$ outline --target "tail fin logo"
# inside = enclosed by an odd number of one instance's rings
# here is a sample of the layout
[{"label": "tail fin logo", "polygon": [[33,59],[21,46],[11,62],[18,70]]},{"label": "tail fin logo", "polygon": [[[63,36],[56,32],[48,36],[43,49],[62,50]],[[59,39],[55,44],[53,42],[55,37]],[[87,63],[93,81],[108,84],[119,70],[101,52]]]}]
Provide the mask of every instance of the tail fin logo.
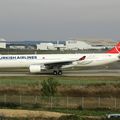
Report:
[{"label": "tail fin logo", "polygon": [[120,41],[115,47],[110,50],[109,50],[105,53],[114,53],[112,54],[116,53],[120,53]]}]

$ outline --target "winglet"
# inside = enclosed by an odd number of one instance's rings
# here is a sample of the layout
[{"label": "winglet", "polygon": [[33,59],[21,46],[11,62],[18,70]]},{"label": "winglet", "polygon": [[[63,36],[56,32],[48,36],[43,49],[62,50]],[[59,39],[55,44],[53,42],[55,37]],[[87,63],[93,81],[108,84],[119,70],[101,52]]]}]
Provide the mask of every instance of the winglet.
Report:
[{"label": "winglet", "polygon": [[79,59],[80,61],[85,60],[86,56],[84,56]]},{"label": "winglet", "polygon": [[110,54],[120,53],[120,41],[115,47],[110,50],[109,50],[105,53],[112,53]]}]

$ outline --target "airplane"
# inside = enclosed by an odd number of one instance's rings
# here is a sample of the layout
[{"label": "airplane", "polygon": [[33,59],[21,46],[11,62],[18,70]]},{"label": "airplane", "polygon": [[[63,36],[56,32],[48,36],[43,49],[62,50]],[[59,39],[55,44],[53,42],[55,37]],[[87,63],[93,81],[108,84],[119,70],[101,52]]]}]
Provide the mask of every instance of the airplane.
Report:
[{"label": "airplane", "polygon": [[101,53],[77,54],[39,54],[21,55],[0,55],[0,68],[10,68],[21,67],[25,67],[29,68],[30,73],[39,73],[43,71],[44,70],[52,70],[54,75],[62,75],[62,69],[71,67],[80,66],[78,67],[87,66],[96,66],[103,65],[115,62],[120,60],[120,41],[116,46],[109,50],[105,53]]}]

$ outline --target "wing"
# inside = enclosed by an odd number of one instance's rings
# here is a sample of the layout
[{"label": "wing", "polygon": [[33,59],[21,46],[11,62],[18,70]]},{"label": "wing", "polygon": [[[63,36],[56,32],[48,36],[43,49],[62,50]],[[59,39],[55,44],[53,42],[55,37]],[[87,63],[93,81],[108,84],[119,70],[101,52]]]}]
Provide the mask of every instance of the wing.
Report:
[{"label": "wing", "polygon": [[47,69],[60,68],[65,65],[69,65],[76,61],[81,61],[85,60],[86,56],[84,56],[80,58],[75,60],[76,59],[72,60],[67,60],[56,62],[50,63],[46,63],[44,64]]}]

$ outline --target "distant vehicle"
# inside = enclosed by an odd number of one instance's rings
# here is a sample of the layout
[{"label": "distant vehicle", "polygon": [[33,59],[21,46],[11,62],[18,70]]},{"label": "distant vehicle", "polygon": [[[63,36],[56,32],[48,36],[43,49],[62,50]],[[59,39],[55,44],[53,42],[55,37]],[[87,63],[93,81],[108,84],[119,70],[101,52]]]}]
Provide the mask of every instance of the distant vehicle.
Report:
[{"label": "distant vehicle", "polygon": [[119,119],[120,120],[120,114],[108,114],[107,117],[109,119],[115,119],[115,120]]},{"label": "distant vehicle", "polygon": [[52,70],[54,75],[62,75],[62,69],[71,67],[80,66],[80,67],[85,66],[94,66],[103,65],[115,62],[120,60],[120,43],[118,43],[115,47],[110,50],[109,49],[106,53],[84,54],[44,54],[38,55],[34,54],[30,55],[0,55],[0,68],[5,68],[12,67],[10,68],[17,67],[28,67],[30,71],[30,73],[39,73],[43,70]]}]

